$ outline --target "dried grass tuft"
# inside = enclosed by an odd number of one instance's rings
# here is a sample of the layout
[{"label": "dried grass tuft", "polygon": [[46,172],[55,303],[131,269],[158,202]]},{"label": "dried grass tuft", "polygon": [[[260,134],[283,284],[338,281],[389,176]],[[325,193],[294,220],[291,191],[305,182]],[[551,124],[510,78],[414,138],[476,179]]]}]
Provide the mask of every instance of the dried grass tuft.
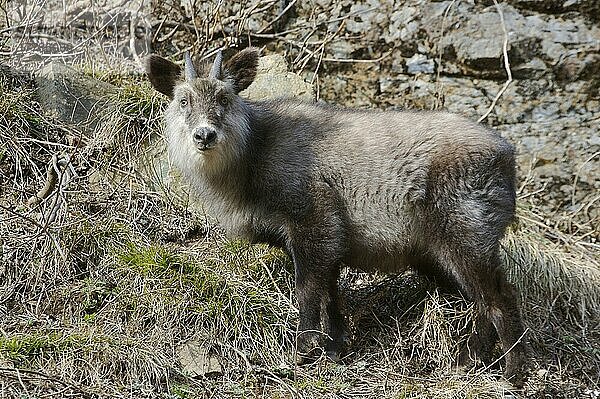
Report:
[{"label": "dried grass tuft", "polygon": [[590,319],[596,318],[600,313],[600,261],[591,253],[567,252],[557,244],[551,242],[545,238],[534,229],[525,225],[507,236],[503,254],[509,277],[518,288],[521,293],[523,303],[539,303],[545,311],[559,311],[569,320],[573,321],[578,320],[584,323]]}]

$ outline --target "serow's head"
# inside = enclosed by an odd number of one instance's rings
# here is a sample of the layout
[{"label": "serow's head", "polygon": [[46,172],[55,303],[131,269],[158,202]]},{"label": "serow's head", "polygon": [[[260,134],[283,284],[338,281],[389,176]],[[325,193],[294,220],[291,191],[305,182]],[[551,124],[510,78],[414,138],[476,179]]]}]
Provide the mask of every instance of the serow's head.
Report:
[{"label": "serow's head", "polygon": [[243,103],[238,94],[252,83],[256,75],[258,60],[258,51],[251,47],[239,52],[224,64],[220,50],[212,64],[201,71],[194,66],[188,52],[185,56],[183,68],[172,62],[156,55],[148,56],[146,63],[146,70],[150,81],[156,90],[168,96],[171,101],[166,112],[167,135],[170,142],[182,150],[194,150],[196,155],[206,155],[221,147],[235,149],[243,140],[246,116],[244,110]]}]

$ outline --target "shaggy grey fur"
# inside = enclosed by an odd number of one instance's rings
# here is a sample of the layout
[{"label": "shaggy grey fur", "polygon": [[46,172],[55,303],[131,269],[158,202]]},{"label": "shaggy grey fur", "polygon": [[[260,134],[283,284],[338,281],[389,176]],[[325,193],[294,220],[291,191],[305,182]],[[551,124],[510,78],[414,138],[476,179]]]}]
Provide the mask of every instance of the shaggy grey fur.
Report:
[{"label": "shaggy grey fur", "polygon": [[[306,361],[323,347],[331,358],[338,358],[343,345],[344,319],[340,311],[337,286],[340,270],[343,266],[372,271],[398,272],[411,267],[454,286],[477,304],[477,326],[461,358],[462,363],[476,359],[488,361],[498,335],[506,357],[506,375],[518,383],[522,380],[526,359],[526,345],[514,288],[506,281],[499,258],[499,242],[515,214],[515,164],[513,147],[496,133],[466,119],[446,112],[364,111],[308,104],[288,99],[258,102],[246,101],[237,95],[255,78],[258,53],[253,49],[247,49],[237,54],[224,65],[219,79],[201,78],[184,81],[171,78],[176,65],[153,55],[148,60],[148,75],[156,88],[172,99],[165,116],[170,157],[208,209],[234,235],[283,247],[291,255],[296,271],[296,289],[300,312],[299,361]],[[194,134],[216,130],[216,138],[208,144],[194,141]]]}]

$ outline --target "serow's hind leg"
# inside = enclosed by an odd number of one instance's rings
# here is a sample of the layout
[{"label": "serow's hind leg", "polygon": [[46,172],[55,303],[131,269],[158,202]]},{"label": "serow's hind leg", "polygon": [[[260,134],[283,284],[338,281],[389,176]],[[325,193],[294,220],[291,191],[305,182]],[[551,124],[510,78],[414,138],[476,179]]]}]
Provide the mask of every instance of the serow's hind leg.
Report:
[{"label": "serow's hind leg", "polygon": [[[485,305],[483,305],[485,314],[495,327],[498,333],[503,352],[506,360],[506,368],[503,375],[517,386],[521,386],[525,380],[527,371],[528,347],[520,312],[518,305],[517,294],[514,286],[507,281],[503,271],[498,266],[489,285],[490,290],[488,295],[484,297]],[[495,260],[499,264],[500,260]]]},{"label": "serow's hind leg", "polygon": [[475,317],[473,331],[470,335],[467,341],[461,349],[458,360],[459,365],[469,367],[479,363],[490,364],[492,353],[498,339],[498,336],[495,327],[488,317],[483,316],[485,310],[478,310]]},{"label": "serow's hind leg", "polygon": [[451,257],[445,256],[444,262],[448,272],[454,276],[464,292],[475,302],[477,314],[476,319],[476,328],[459,360],[466,361],[473,358],[488,362],[495,342],[496,333],[500,340],[506,363],[504,376],[517,386],[521,386],[526,376],[527,366],[527,347],[525,333],[520,314],[515,288],[507,281],[497,253],[485,259],[475,256],[458,256],[455,249]]}]

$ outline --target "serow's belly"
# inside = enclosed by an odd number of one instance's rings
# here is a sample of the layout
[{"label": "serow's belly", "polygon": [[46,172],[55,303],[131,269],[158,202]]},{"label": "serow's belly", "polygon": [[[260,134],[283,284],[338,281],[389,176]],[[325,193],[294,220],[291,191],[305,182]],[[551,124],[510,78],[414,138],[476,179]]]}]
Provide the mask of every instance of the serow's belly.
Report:
[{"label": "serow's belly", "polygon": [[392,250],[368,248],[364,246],[354,246],[349,252],[344,261],[345,265],[351,268],[367,272],[380,271],[386,273],[394,273],[404,271],[411,267],[415,261],[414,256],[400,249]]}]

